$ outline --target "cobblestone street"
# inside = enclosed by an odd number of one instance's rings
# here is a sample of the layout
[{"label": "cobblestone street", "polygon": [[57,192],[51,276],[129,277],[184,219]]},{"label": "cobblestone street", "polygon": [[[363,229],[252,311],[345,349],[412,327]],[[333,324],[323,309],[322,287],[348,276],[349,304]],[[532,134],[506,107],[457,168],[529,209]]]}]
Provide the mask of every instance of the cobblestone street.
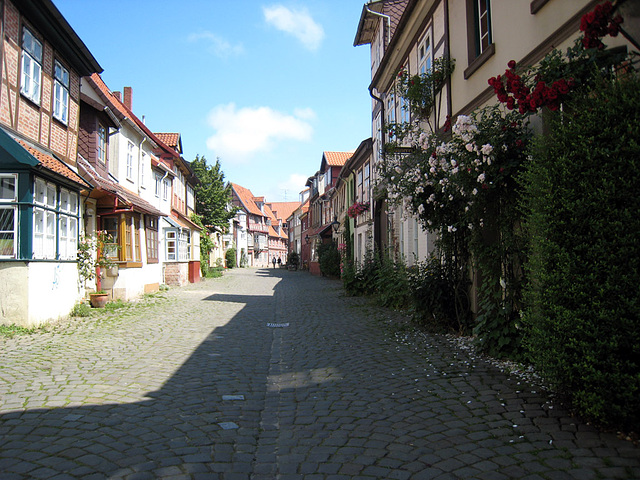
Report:
[{"label": "cobblestone street", "polygon": [[483,479],[640,479],[640,449],[611,433],[602,433],[570,416],[539,389],[500,371],[488,362],[454,346],[447,338],[395,334],[388,319],[399,315],[373,306],[367,299],[345,297],[338,281],[277,269],[233,269],[220,278],[170,290],[148,305],[122,310],[112,315],[71,320],[42,333],[0,339],[0,479],[205,479],[212,480]]}]

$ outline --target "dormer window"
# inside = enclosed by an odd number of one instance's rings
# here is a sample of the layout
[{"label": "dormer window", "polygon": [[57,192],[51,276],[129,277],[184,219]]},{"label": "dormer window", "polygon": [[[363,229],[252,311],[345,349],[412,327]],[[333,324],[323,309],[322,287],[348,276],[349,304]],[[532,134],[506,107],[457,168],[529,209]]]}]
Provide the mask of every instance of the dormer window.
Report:
[{"label": "dormer window", "polygon": [[21,88],[20,93],[38,105],[40,104],[42,62],[43,50],[41,42],[37,40],[27,28],[23,28],[23,38]]}]

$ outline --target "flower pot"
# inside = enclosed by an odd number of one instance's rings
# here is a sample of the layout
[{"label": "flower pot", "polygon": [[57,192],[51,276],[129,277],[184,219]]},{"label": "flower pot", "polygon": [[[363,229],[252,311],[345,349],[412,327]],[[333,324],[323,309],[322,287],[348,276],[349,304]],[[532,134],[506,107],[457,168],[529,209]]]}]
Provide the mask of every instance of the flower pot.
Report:
[{"label": "flower pot", "polygon": [[93,293],[91,294],[90,295],[90,303],[92,307],[97,308],[104,308],[108,300],[108,294],[106,293]]}]

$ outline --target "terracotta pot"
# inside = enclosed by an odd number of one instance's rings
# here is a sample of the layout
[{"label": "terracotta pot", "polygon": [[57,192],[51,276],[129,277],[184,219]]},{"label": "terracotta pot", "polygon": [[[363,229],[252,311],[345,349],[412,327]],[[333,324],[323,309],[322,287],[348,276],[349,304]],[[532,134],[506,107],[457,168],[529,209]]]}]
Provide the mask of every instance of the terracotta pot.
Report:
[{"label": "terracotta pot", "polygon": [[108,294],[106,293],[92,293],[94,294],[90,294],[90,303],[92,307],[97,308],[104,308],[108,300]]}]

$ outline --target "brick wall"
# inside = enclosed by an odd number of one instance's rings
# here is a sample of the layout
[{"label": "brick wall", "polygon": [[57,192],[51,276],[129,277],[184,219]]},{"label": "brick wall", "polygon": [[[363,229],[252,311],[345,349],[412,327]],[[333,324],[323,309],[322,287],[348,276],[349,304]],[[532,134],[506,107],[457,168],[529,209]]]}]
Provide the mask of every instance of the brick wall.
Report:
[{"label": "brick wall", "polygon": [[[4,63],[2,67],[2,82],[0,86],[0,123],[19,132],[44,147],[52,150],[74,166],[76,160],[79,114],[80,79],[77,73],[69,67],[65,58],[60,56],[34,26],[30,24],[28,18],[21,17],[15,5],[16,0],[5,0],[4,5],[4,38],[0,40],[2,44],[2,55]],[[20,95],[20,75],[22,32],[22,26],[27,26],[43,45],[40,105],[36,105]],[[66,126],[52,118],[53,102],[53,78],[54,60],[59,60],[69,71],[70,78],[68,122]]]},{"label": "brick wall", "polygon": [[188,283],[188,263],[182,263],[175,262],[171,263],[166,263],[164,266],[164,282],[166,285],[177,286],[182,286]]}]

